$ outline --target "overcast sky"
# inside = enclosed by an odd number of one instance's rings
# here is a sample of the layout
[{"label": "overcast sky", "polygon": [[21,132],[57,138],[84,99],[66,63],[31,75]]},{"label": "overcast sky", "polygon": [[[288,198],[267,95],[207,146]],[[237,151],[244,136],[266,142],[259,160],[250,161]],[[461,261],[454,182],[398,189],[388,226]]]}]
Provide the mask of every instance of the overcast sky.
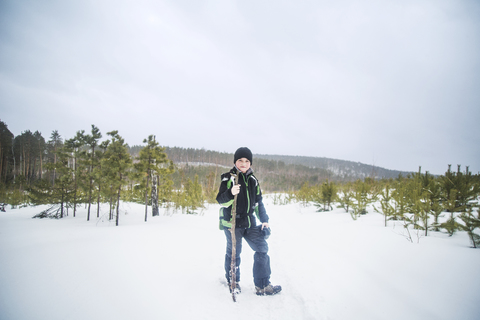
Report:
[{"label": "overcast sky", "polygon": [[105,138],[108,131],[117,130],[129,145],[142,144],[143,139],[154,133],[161,145],[234,152],[237,147],[248,146],[255,153],[327,157],[355,161],[395,170],[416,171],[418,167],[436,174],[445,173],[448,164],[468,166],[476,174],[480,168],[480,0],[407,0],[265,1],[141,0],[43,1],[1,0],[0,5],[0,118],[16,136],[27,130],[40,131],[47,141],[54,129],[64,138],[72,138],[78,130],[90,131],[91,124],[98,126]]}]

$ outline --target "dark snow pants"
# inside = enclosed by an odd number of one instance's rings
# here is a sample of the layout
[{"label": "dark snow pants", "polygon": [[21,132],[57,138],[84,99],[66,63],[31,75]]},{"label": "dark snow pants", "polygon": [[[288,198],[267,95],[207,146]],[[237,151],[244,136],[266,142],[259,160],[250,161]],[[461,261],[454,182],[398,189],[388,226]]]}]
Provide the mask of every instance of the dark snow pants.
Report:
[{"label": "dark snow pants", "polygon": [[[239,268],[241,260],[240,256],[242,249],[242,239],[245,239],[251,248],[255,252],[254,257],[253,275],[255,286],[263,288],[269,284],[270,274],[271,274],[270,263],[270,259],[267,254],[268,250],[268,245],[261,230],[261,226],[257,226],[250,228],[235,228],[236,242],[236,281],[240,281],[240,268]],[[230,278],[232,246],[232,241],[231,232],[228,228],[224,228],[227,241],[227,245],[225,259],[225,273],[227,280]]]}]

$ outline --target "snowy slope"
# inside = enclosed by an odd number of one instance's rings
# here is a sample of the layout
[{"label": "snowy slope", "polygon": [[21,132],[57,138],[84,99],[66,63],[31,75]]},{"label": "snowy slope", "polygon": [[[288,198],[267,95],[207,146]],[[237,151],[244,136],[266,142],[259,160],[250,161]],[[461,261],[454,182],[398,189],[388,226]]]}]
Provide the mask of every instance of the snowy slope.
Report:
[{"label": "snowy slope", "polygon": [[314,207],[302,208],[297,204],[275,206],[266,201],[267,209],[271,219],[272,235],[269,240],[273,283],[282,285],[283,293],[272,297],[257,297],[254,293],[252,274],[253,254],[245,243],[242,257],[242,293],[234,304],[223,281],[224,235],[218,228],[218,206],[212,204],[202,215],[194,216],[178,214],[155,217],[144,223],[144,207],[124,202],[119,227],[105,220],[86,221],[83,207],[75,218],[70,216],[62,220],[30,219],[40,208],[9,209],[0,215],[0,320],[63,319],[73,320],[98,319],[210,319],[283,319],[478,319],[480,315],[480,250],[471,249],[466,234],[459,233],[451,237],[436,232],[416,243],[410,243],[403,237],[401,226],[383,228],[383,217],[375,212],[354,221],[341,208],[328,213],[316,213]]}]

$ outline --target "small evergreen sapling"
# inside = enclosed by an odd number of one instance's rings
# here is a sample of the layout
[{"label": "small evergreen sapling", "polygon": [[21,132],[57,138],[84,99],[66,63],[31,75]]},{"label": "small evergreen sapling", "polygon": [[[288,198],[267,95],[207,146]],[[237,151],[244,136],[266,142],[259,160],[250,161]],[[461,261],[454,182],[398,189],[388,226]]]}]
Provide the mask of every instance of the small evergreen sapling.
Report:
[{"label": "small evergreen sapling", "polygon": [[442,217],[443,209],[441,202],[441,190],[440,185],[437,179],[431,179],[427,187],[427,191],[429,195],[429,199],[430,213],[434,220],[432,224],[432,230],[439,231],[439,218]]},{"label": "small evergreen sapling", "polygon": [[394,189],[392,192],[392,197],[394,204],[395,210],[390,220],[403,220],[406,212],[407,203],[406,194],[406,180],[400,175],[394,184]]},{"label": "small evergreen sapling", "polygon": [[390,185],[390,183],[387,183],[384,188],[379,194],[381,198],[380,201],[381,208],[380,210],[373,206],[374,210],[379,213],[383,215],[384,215],[385,220],[384,218],[385,228],[387,225],[387,220],[389,220],[395,213],[395,209],[391,203],[392,201],[392,193]]},{"label": "small evergreen sapling", "polygon": [[198,175],[195,175],[193,183],[190,178],[186,183],[184,193],[185,191],[186,204],[186,208],[187,214],[196,214],[196,210],[204,207],[204,199],[203,194],[202,187],[199,182]]},{"label": "small evergreen sapling", "polygon": [[301,187],[296,193],[296,199],[305,207],[307,207],[310,201],[312,201],[312,188],[310,187],[308,182],[304,182]]},{"label": "small evergreen sapling", "polygon": [[337,196],[337,188],[334,182],[329,182],[328,180],[320,186],[313,187],[312,197],[314,204],[318,209],[316,212],[333,210],[332,203],[336,200]]},{"label": "small evergreen sapling", "polygon": [[474,232],[477,228],[480,228],[480,208],[477,212],[477,215],[473,214],[472,209],[468,210],[468,212],[464,212],[459,215],[459,218],[462,220],[463,224],[458,223],[458,227],[464,231],[466,231],[469,236],[470,240],[474,249],[478,247],[476,246],[480,246],[480,236]]},{"label": "small evergreen sapling", "polygon": [[377,187],[374,180],[367,177],[364,181],[358,180],[354,183],[353,188],[353,198],[354,200],[351,206],[353,210],[350,212],[353,219],[356,220],[359,216],[367,213],[367,206],[377,200],[378,192]]},{"label": "small evergreen sapling", "polygon": [[449,212],[450,212],[450,216],[447,221],[444,222],[439,225],[440,228],[445,229],[449,236],[453,236],[453,235],[458,229],[458,224],[456,220],[456,212],[458,212],[461,208],[457,206],[457,190],[455,189],[451,189],[450,192],[450,197],[446,199],[443,204],[445,210]]},{"label": "small evergreen sapling", "polygon": [[332,181],[330,182],[327,180],[321,187],[322,196],[322,200],[324,205],[324,211],[328,211],[328,209],[333,210],[333,208],[331,204],[336,201],[337,195],[337,188],[336,184]]},{"label": "small evergreen sapling", "polygon": [[343,208],[346,212],[349,212],[349,208],[353,203],[353,195],[352,186],[351,182],[348,182],[341,187],[341,190],[338,195],[338,202],[339,206]]}]

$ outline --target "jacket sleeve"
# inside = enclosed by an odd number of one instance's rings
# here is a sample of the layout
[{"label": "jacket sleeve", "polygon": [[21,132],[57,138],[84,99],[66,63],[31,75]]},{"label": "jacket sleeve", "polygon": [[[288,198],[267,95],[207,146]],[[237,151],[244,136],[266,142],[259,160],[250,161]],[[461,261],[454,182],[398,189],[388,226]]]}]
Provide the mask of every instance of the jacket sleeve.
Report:
[{"label": "jacket sleeve", "polygon": [[231,176],[230,173],[226,173],[221,176],[222,179],[216,199],[219,204],[224,207],[228,207],[232,205],[233,203],[234,197],[231,192],[231,188],[233,183],[230,179]]},{"label": "jacket sleeve", "polygon": [[267,215],[265,207],[263,203],[263,198],[259,183],[258,185],[257,183],[256,205],[257,203],[257,216],[262,223],[268,223],[269,219],[269,216]]}]

